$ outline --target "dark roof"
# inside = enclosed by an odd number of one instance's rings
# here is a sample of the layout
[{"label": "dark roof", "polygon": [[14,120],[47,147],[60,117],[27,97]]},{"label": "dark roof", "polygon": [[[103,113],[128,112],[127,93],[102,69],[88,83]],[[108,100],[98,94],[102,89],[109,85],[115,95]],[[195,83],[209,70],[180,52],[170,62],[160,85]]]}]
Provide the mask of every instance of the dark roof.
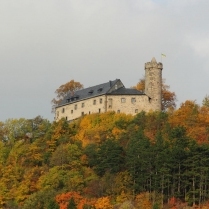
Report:
[{"label": "dark roof", "polygon": [[141,91],[136,90],[138,89],[133,89],[127,88],[123,87],[125,88],[120,88],[111,92],[112,93],[108,93],[108,94],[115,95],[143,95],[145,94]]},{"label": "dark roof", "polygon": [[123,83],[119,80],[121,79],[116,79],[112,81],[111,81],[101,84],[83,89],[76,91],[72,96],[72,93],[69,93],[62,101],[59,106],[63,106],[67,104],[73,103],[86,99],[95,97],[106,94],[113,95],[142,95],[143,93],[135,89],[126,89],[123,84],[122,85],[123,87],[114,90],[111,88],[120,82]]},{"label": "dark roof", "polygon": [[63,99],[59,106],[61,106],[65,105],[69,103],[73,103],[79,101],[89,98],[95,97],[100,95],[107,94],[107,93],[111,88],[112,87],[119,81],[120,81],[120,79],[116,79],[112,81],[110,81],[105,83],[90,87],[76,91],[73,96],[70,92],[64,99]]}]

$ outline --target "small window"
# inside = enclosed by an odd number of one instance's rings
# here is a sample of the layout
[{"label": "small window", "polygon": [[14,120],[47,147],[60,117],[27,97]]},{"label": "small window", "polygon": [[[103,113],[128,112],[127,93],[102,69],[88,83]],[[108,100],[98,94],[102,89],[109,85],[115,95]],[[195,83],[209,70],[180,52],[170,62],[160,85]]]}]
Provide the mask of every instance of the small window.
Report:
[{"label": "small window", "polygon": [[135,113],[138,113],[138,109],[135,109]]},{"label": "small window", "polygon": [[121,103],[125,103],[126,101],[126,99],[125,98],[121,98]]},{"label": "small window", "polygon": [[92,94],[93,94],[93,90],[92,89],[87,93]]},{"label": "small window", "polygon": [[93,105],[96,105],[96,100],[93,100]]},{"label": "small window", "polygon": [[68,117],[66,117],[66,120],[68,120]]},{"label": "small window", "polygon": [[75,104],[74,109],[77,110],[77,104]]},{"label": "small window", "polygon": [[101,87],[96,91],[100,92],[104,89]]},{"label": "small window", "polygon": [[62,108],[62,113],[66,112],[65,111],[65,108]]},{"label": "small window", "polygon": [[131,103],[135,103],[136,102],[136,98],[131,98]]},{"label": "small window", "polygon": [[117,113],[120,113],[120,110],[117,110]]},{"label": "small window", "polygon": [[100,104],[102,104],[102,98],[100,98]]},{"label": "small window", "polygon": [[84,116],[84,112],[81,112],[81,115]]},{"label": "small window", "polygon": [[89,113],[90,114],[91,114],[90,110]]},{"label": "small window", "polygon": [[71,110],[71,114],[73,114],[73,110]]},{"label": "small window", "polygon": [[81,105],[82,109],[85,105],[83,102]]},{"label": "small window", "polygon": [[100,114],[101,110],[99,107],[99,112]]}]

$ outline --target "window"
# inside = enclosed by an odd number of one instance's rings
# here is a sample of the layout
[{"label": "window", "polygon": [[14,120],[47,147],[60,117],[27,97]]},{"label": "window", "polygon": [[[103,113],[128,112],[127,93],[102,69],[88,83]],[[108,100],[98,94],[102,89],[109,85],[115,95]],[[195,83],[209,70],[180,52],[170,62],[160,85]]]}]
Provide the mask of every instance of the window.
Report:
[{"label": "window", "polygon": [[131,98],[131,103],[135,103],[136,102],[136,98]]},{"label": "window", "polygon": [[113,98],[109,98],[108,101],[108,108],[111,109],[112,107],[112,102],[113,104],[112,99]]},{"label": "window", "polygon": [[73,110],[71,110],[71,114],[73,114]]},{"label": "window", "polygon": [[138,109],[135,109],[135,113],[138,113]]},{"label": "window", "polygon": [[90,110],[89,113],[90,114],[91,114]]},{"label": "window", "polygon": [[101,110],[99,107],[99,112],[100,114]]},{"label": "window", "polygon": [[62,108],[62,113],[66,112],[65,111],[65,108]]},{"label": "window", "polygon": [[81,115],[84,116],[84,112],[81,112]]},{"label": "window", "polygon": [[92,89],[87,93],[91,95],[92,93],[93,95],[93,90]]},{"label": "window", "polygon": [[93,105],[96,105],[96,100],[93,100]]},{"label": "window", "polygon": [[125,103],[126,101],[126,99],[125,98],[121,98],[121,103]]},{"label": "window", "polygon": [[102,104],[102,98],[100,98],[100,104]]},{"label": "window", "polygon": [[68,120],[68,117],[66,117],[66,120]]},{"label": "window", "polygon": [[77,104],[75,104],[74,109],[77,110]]},{"label": "window", "polygon": [[59,111],[57,111],[56,114],[57,117],[59,117]]},{"label": "window", "polygon": [[81,105],[82,109],[85,105],[83,102]]},{"label": "window", "polygon": [[120,113],[120,110],[117,110],[117,113]]}]

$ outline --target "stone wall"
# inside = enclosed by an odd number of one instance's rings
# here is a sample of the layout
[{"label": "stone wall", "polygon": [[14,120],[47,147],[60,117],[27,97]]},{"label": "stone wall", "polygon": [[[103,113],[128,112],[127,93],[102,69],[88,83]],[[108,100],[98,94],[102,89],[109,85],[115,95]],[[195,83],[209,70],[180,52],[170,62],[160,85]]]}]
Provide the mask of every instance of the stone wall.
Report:
[{"label": "stone wall", "polygon": [[102,95],[104,96],[100,96],[93,98],[88,99],[81,101],[76,102],[60,107],[56,108],[56,111],[55,120],[60,120],[58,119],[64,118],[69,121],[76,119],[82,116],[83,115],[95,113],[102,113],[108,111],[114,111],[117,113],[123,113],[130,114],[134,115],[142,111],[142,110],[146,112],[150,111],[152,108],[149,98],[147,95]]},{"label": "stone wall", "polygon": [[153,110],[161,111],[162,109],[162,71],[163,67],[162,63],[157,63],[154,57],[151,62],[147,62],[145,65],[145,94],[150,98],[151,108]]}]

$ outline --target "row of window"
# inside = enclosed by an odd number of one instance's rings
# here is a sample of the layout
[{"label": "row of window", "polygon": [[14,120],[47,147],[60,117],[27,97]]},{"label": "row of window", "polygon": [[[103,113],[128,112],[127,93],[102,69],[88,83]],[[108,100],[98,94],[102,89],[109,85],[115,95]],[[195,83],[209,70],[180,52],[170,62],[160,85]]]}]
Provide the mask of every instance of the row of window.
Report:
[{"label": "row of window", "polygon": [[[99,113],[101,113],[101,109],[99,107],[98,112]],[[135,109],[135,113],[138,113],[138,109]],[[84,112],[81,112],[81,116],[84,116]],[[57,118],[59,116],[59,112],[57,112]],[[117,113],[120,113],[120,110],[117,110]],[[71,110],[71,114],[73,114],[73,110]],[[66,117],[66,120],[68,120],[68,117]],[[90,114],[91,114],[90,110],[89,113]]]},{"label": "row of window", "polygon": [[[99,113],[101,113],[101,109],[99,107],[98,112]],[[81,116],[84,116],[84,112],[81,112]],[[71,114],[73,114],[73,110],[71,110]],[[66,120],[68,120],[68,117],[66,117]],[[90,110],[89,113],[90,114],[91,114]]]},{"label": "row of window", "polygon": [[[135,109],[135,113],[138,113],[138,109]],[[117,113],[120,113],[120,110],[117,110]]]},{"label": "row of window", "polygon": [[[126,98],[121,98],[121,103],[125,103],[126,102]],[[136,98],[131,98],[131,103],[135,103],[136,102]]]},{"label": "row of window", "polygon": [[[85,102],[81,103],[81,108],[84,108],[85,107],[85,103],[83,103]],[[75,104],[74,109],[75,110],[77,110],[78,106],[78,104]],[[99,100],[100,105],[101,104],[102,104],[103,101],[101,97]],[[93,100],[93,105],[96,105],[97,100],[95,100],[97,99]],[[65,108],[63,108],[62,111],[63,114],[65,112]],[[71,110],[71,113],[73,113],[73,110]]]},{"label": "row of window", "polygon": [[[126,102],[126,98],[121,98],[121,103],[125,103]],[[135,103],[136,102],[136,98],[131,98],[131,103]],[[83,103],[85,102],[81,103],[81,108],[84,108],[85,107],[85,103]],[[93,101],[93,105],[96,105],[97,101],[95,98]],[[101,104],[102,104],[103,101],[101,97],[99,100],[100,105]],[[76,104],[75,103],[74,110],[77,110],[78,105]],[[64,107],[62,110],[62,113],[66,112],[65,111]],[[113,105],[111,104],[110,104],[111,106]],[[112,100],[111,98],[110,100]],[[112,103],[111,101],[110,103]]]},{"label": "row of window", "polygon": [[[125,103],[126,102],[126,98],[121,98],[121,103]],[[131,103],[135,103],[136,102],[136,98],[131,98]],[[84,108],[85,107],[85,103],[83,103],[85,102],[81,103],[81,108]],[[96,105],[97,101],[95,98],[93,101],[93,105]],[[101,97],[99,100],[100,105],[101,104],[102,104],[103,101]],[[75,110],[77,110],[78,106],[79,105],[75,104],[74,109]],[[62,110],[62,113],[66,112],[65,111],[64,107]],[[111,106],[113,105],[111,104],[110,104]],[[110,100],[112,100],[111,98]],[[112,103],[111,101],[110,103]]]}]

